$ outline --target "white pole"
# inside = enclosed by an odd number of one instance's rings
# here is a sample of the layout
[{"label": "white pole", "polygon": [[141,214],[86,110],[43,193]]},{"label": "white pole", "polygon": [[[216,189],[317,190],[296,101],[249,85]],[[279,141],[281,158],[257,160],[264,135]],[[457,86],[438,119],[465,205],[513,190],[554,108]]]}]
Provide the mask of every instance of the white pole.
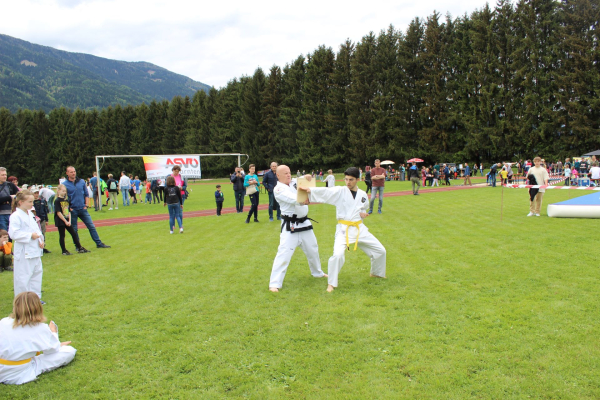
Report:
[{"label": "white pole", "polygon": [[96,161],[96,174],[97,172],[96,178],[97,176],[96,186],[98,194],[98,198],[94,200],[97,201],[98,201],[99,206],[99,210],[102,211],[101,191],[100,186],[100,180],[99,163],[98,156],[95,157]]}]

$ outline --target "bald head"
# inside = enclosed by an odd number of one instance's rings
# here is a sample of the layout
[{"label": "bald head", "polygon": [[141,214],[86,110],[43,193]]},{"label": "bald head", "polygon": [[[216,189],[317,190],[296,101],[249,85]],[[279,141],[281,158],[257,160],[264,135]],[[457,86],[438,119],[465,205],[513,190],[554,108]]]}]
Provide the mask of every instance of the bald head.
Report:
[{"label": "bald head", "polygon": [[279,182],[281,182],[287,185],[289,185],[291,181],[291,172],[288,166],[284,165],[281,165],[276,168],[276,174]]}]

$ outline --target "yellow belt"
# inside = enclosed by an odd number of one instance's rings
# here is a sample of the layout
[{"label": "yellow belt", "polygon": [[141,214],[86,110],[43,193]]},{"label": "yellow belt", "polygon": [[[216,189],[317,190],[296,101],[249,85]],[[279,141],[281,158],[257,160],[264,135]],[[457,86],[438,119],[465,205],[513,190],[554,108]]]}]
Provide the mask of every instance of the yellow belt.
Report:
[{"label": "yellow belt", "polygon": [[[30,358],[23,360],[17,361],[13,361],[2,359],[0,357],[0,364],[5,365],[12,366],[23,365],[28,363],[31,362],[32,358]],[[36,356],[42,353],[37,351]]]},{"label": "yellow belt", "polygon": [[357,236],[354,248],[354,252],[355,251],[357,250],[358,238],[360,233],[360,229],[359,226],[362,222],[362,220],[356,221],[352,221],[338,220],[338,223],[348,226],[346,230],[346,243],[348,250],[349,248],[349,227],[353,226],[357,228],[358,230]]}]

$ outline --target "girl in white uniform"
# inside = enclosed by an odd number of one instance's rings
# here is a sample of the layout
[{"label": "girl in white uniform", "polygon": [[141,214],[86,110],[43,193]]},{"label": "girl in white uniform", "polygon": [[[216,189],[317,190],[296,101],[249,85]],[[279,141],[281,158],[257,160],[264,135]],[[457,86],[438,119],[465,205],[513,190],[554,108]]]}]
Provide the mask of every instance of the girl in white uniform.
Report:
[{"label": "girl in white uniform", "polygon": [[336,206],[336,215],[338,222],[336,229],[333,254],[328,263],[328,286],[327,291],[332,292],[338,285],[338,275],[345,262],[345,251],[350,249],[350,244],[354,243],[354,251],[358,246],[371,258],[371,276],[385,278],[386,274],[386,250],[376,237],[370,233],[368,229],[361,221],[368,216],[367,211],[369,207],[369,201],[366,193],[357,187],[359,172],[357,168],[352,167],[345,170],[345,186],[336,186],[332,188],[298,188],[308,192],[310,201],[330,204]]},{"label": "girl in white uniform", "polygon": [[42,304],[35,292],[24,292],[16,296],[13,303],[13,312],[10,317],[0,320],[0,383],[9,384],[22,384],[35,380],[37,376],[67,364],[72,361],[77,350],[70,346],[71,341],[61,343],[58,338],[58,330],[53,321],[48,325],[43,323],[46,319],[43,314]]},{"label": "girl in white uniform", "polygon": [[17,194],[13,200],[12,208],[13,212],[10,217],[9,234],[14,243],[14,292],[16,297],[20,292],[30,291],[35,292],[41,300],[42,275],[43,271],[41,258],[43,254],[44,240],[41,232],[33,214],[30,210],[33,206],[33,194],[27,190],[23,190]]}]

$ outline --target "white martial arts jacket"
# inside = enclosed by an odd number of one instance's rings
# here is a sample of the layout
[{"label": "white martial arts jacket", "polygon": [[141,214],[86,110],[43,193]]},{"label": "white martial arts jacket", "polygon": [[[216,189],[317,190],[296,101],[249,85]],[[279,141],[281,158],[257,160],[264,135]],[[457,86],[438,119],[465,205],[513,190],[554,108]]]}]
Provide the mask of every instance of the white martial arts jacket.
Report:
[{"label": "white martial arts jacket", "polygon": [[324,203],[336,206],[336,217],[338,221],[347,221],[354,222],[361,221],[358,227],[359,228],[338,223],[336,227],[336,235],[341,234],[345,236],[348,228],[349,243],[353,243],[357,241],[359,230],[361,235],[368,232],[368,228],[362,223],[362,219],[360,213],[366,213],[369,208],[369,202],[368,195],[362,190],[357,188],[356,197],[354,198],[350,190],[345,186],[336,186],[332,188],[312,188],[309,196],[310,202],[315,202]]},{"label": "white martial arts jacket", "polygon": [[[297,183],[296,179],[292,179],[289,186],[279,181],[278,182],[273,191],[275,198],[279,204],[282,216],[289,217],[297,216],[295,218],[302,218],[307,217],[309,209],[308,205],[304,205],[297,202]],[[303,222],[295,223],[291,225],[295,230],[312,226],[311,221],[308,219]],[[284,218],[282,222],[282,230],[287,224]]]},{"label": "white martial arts jacket", "polygon": [[[31,358],[36,356],[37,352],[42,352],[46,355],[59,352],[61,348],[61,344],[58,338],[58,334],[52,332],[47,324],[41,323],[31,326],[20,326],[13,328],[14,318],[7,317],[0,320],[0,358],[9,361],[19,361]],[[31,362],[20,365],[6,365],[0,364],[0,383],[9,380],[13,382],[16,381],[20,383],[28,382],[36,378],[36,363],[34,359]]]},{"label": "white martial arts jacket", "polygon": [[[43,249],[39,247],[39,243],[43,242],[43,237],[32,211],[25,212],[18,208],[10,215],[9,228],[9,235],[14,243],[13,251],[15,260],[19,260],[25,258],[37,258],[43,256]],[[31,239],[32,233],[36,233],[40,235],[40,239]]]}]

